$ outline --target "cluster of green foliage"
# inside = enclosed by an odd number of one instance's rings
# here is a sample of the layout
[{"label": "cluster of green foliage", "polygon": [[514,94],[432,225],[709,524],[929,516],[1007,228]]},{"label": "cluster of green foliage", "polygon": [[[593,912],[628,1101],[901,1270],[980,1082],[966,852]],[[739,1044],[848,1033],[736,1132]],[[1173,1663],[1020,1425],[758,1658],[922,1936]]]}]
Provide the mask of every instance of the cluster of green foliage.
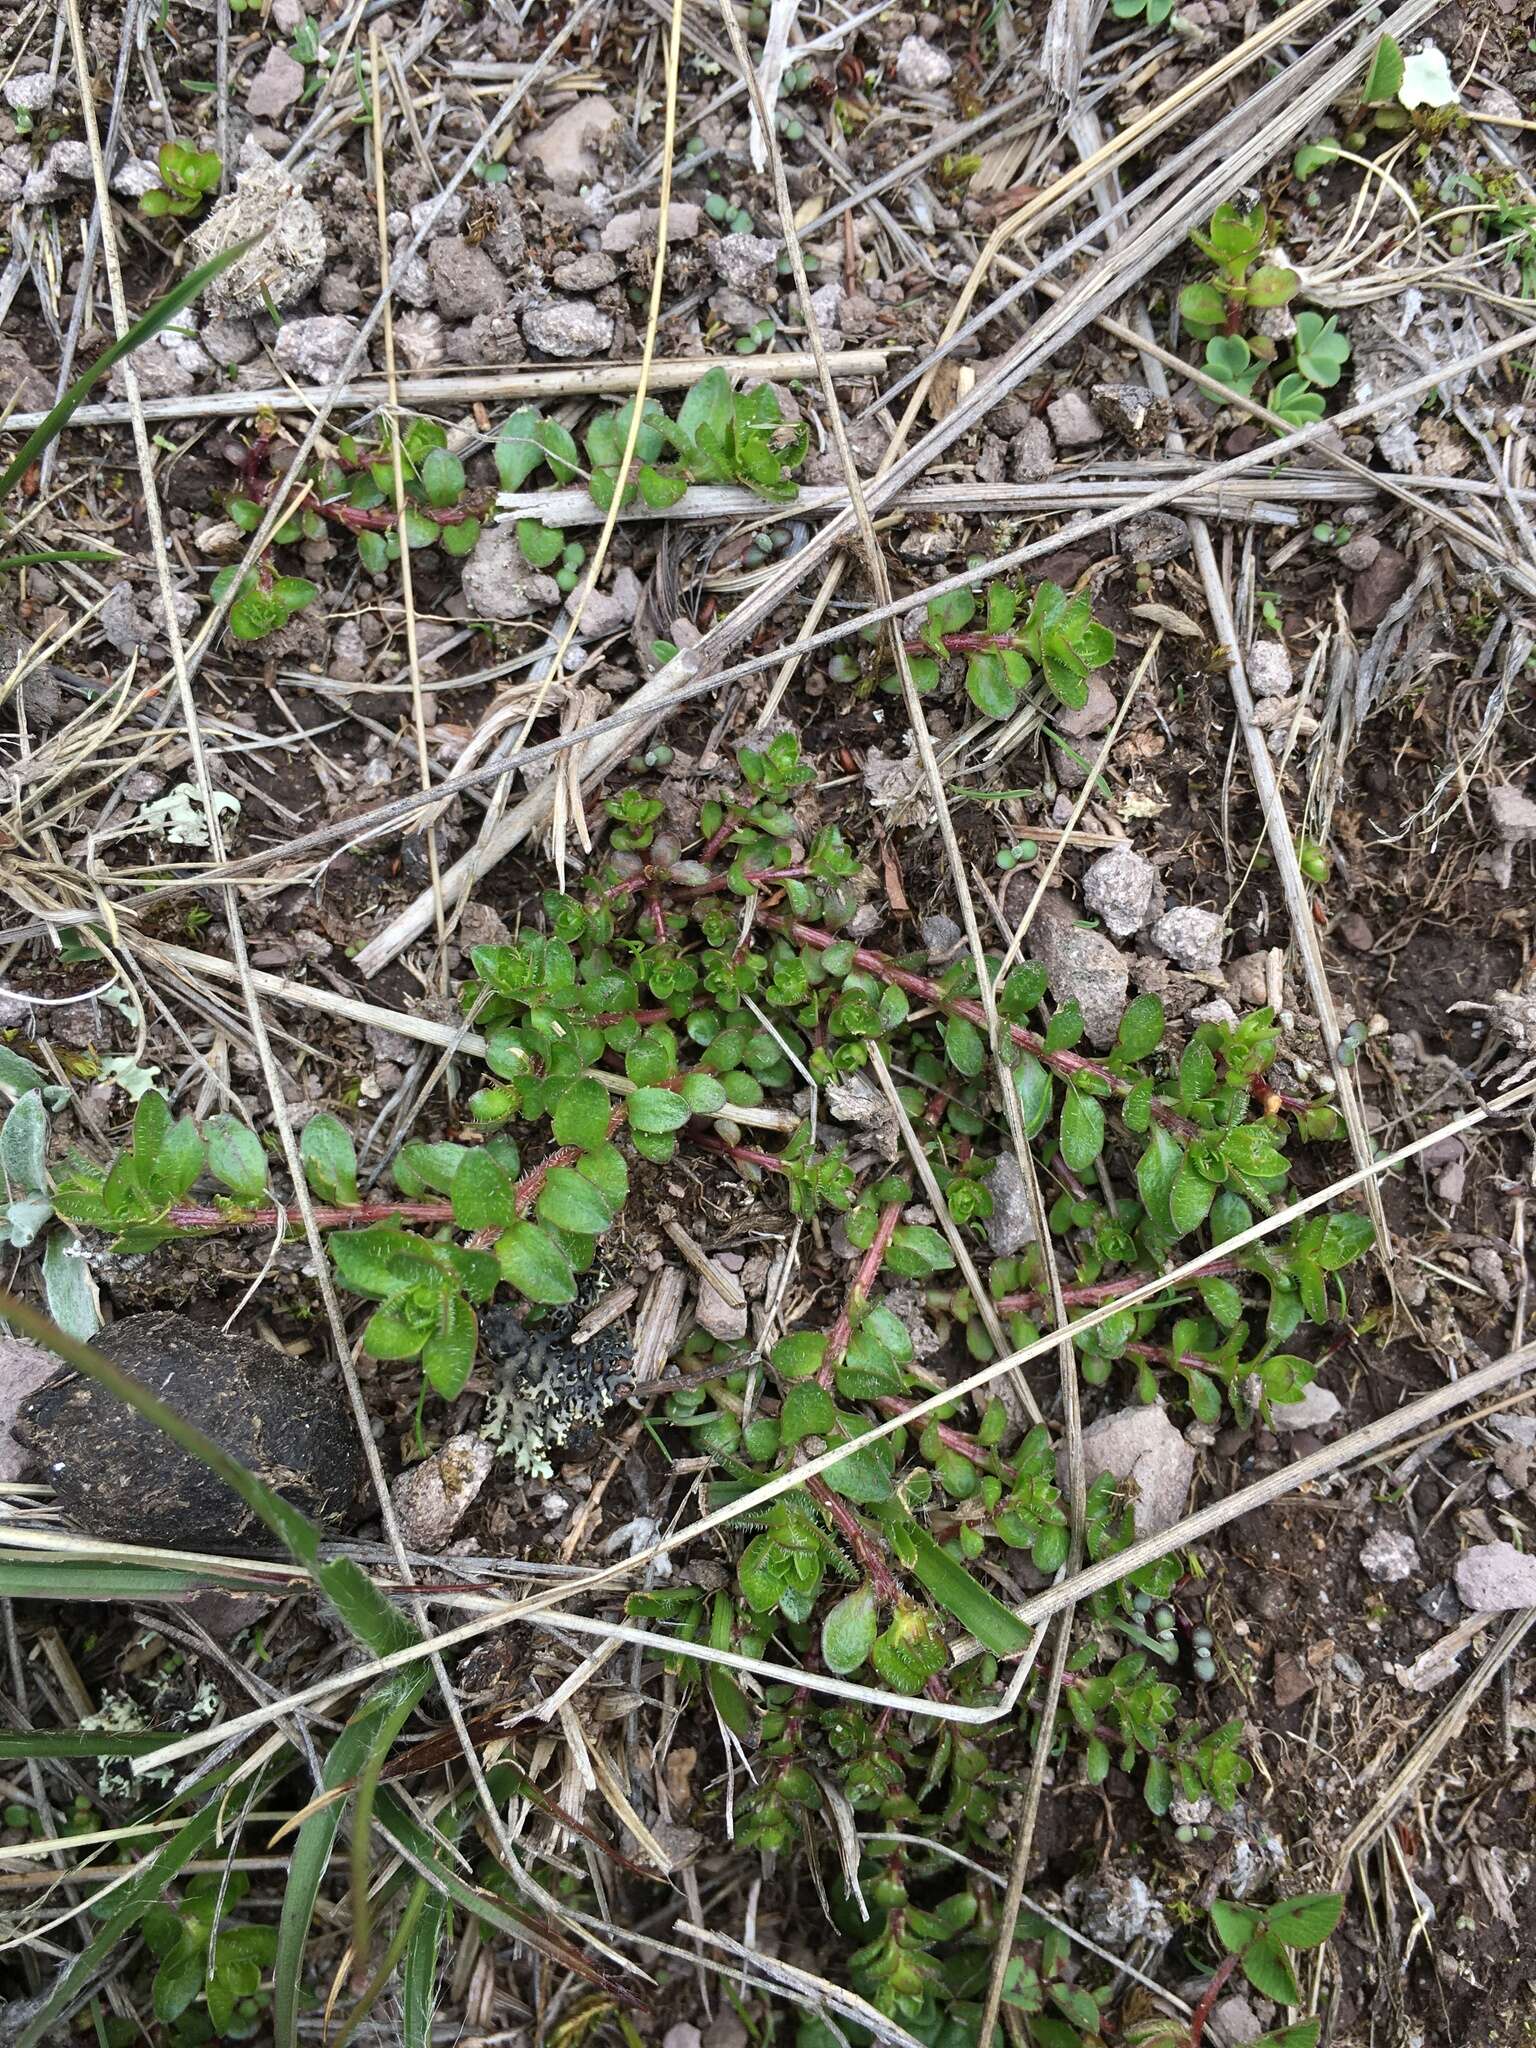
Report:
[{"label": "cluster of green foliage", "polygon": [[[401,557],[401,527],[412,549],[438,547],[453,558],[470,555],[481,535],[489,503],[470,488],[463,461],[449,449],[447,431],[439,422],[417,416],[400,433],[398,452],[405,505],[396,517],[395,450],[387,428],[376,443],[340,435],[334,453],[310,467],[307,500],[273,535],[274,548],[320,539],[335,527],[351,534],[363,569],[380,577]],[[786,426],[773,388],[734,393],[725,369],[715,368],[689,389],[675,420],[653,399],[645,403],[625,500],[660,509],[675,504],[691,483],[741,483],[771,503],[789,502],[798,492],[793,476],[807,452],[808,428]],[[558,486],[582,476],[595,503],[606,512],[613,500],[636,402],[599,411],[588,421],[581,448],[567,428],[527,407],[512,416],[497,435],[493,450],[501,492],[516,494],[542,466]],[[260,641],[318,594],[307,578],[276,574],[270,554],[255,570],[223,570],[212,588],[217,599],[239,578],[229,623],[236,638]],[[519,547],[531,566],[552,569],[562,592],[573,591],[587,551],[560,531],[533,519],[520,519],[516,526]],[[242,489],[226,499],[227,516],[244,534],[257,532],[265,515],[262,503]]]},{"label": "cluster of green foliage", "polygon": [[[623,501],[662,510],[679,502],[690,484],[741,484],[772,503],[790,502],[798,491],[793,475],[808,448],[808,428],[784,423],[777,393],[767,384],[749,392],[734,392],[725,369],[716,366],[689,389],[674,420],[654,398],[645,400]],[[567,428],[527,407],[517,413],[502,427],[494,449],[501,490],[518,493],[542,465],[561,486],[582,475],[595,504],[606,513],[613,502],[637,403],[632,399],[620,408],[597,412],[587,426],[581,449]],[[566,547],[564,534],[532,520],[519,521],[519,544],[533,566],[548,567]]]},{"label": "cluster of green foliage", "polygon": [[237,1870],[222,1878],[211,1873],[190,1879],[177,1904],[151,1904],[142,1922],[145,1941],[157,1960],[150,2001],[155,2019],[170,2029],[175,2048],[191,2048],[213,2037],[237,2041],[251,2038],[263,2027],[272,2000],[260,1986],[276,1955],[277,1933],[271,1926],[237,1923],[229,1911],[250,1890],[249,1876]]},{"label": "cluster of green foliage", "polygon": [[139,202],[141,212],[150,217],[185,217],[196,213],[209,195],[217,190],[222,168],[221,158],[216,151],[200,151],[193,145],[173,140],[160,145],[157,161],[161,184],[142,195]]},{"label": "cluster of green foliage", "polygon": [[[979,590],[967,588],[946,592],[928,601],[918,646],[928,651],[911,653],[910,668],[915,689],[925,695],[938,685],[946,658],[964,657],[966,694],[979,712],[994,719],[1011,718],[1036,674],[1056,699],[1071,710],[1087,702],[1089,675],[1113,660],[1116,642],[1110,630],[1094,617],[1091,597],[1081,593],[1071,596],[1049,580],[1033,589],[999,581]],[[886,674],[877,685],[890,694],[899,689],[899,678]]]},{"label": "cluster of green foliage", "polygon": [[1265,395],[1269,407],[1292,426],[1306,424],[1324,417],[1326,392],[1338,383],[1351,349],[1335,318],[1304,310],[1296,315],[1294,344],[1290,355],[1280,360],[1275,343],[1262,335],[1242,332],[1249,313],[1288,305],[1301,287],[1294,270],[1260,261],[1272,237],[1271,223],[1262,205],[1245,214],[1225,204],[1217,209],[1204,232],[1195,230],[1190,238],[1213,266],[1210,275],[1184,286],[1177,301],[1183,325],[1205,345],[1205,367],[1212,377],[1243,396],[1251,394],[1262,377],[1273,379]]},{"label": "cluster of green foliage", "polygon": [[[1214,1269],[1080,1331],[1082,1375],[1213,1422],[1225,1409],[1245,1420],[1302,1395],[1314,1367],[1290,1346],[1299,1330],[1342,1311],[1338,1274],[1369,1245],[1370,1225],[1356,1213],[1316,1214],[1228,1256],[1222,1247],[1288,1197],[1291,1140],[1332,1136],[1331,1108],[1275,1098],[1264,1079],[1280,1043],[1271,1014],[1200,1026],[1173,1050],[1158,999],[1132,1001],[1109,1052],[1089,1054],[1076,1005],[1048,1006],[1046,974],[1024,961],[1001,979],[1002,1062],[990,1060],[969,958],[931,977],[840,937],[860,898],[860,865],[835,828],[801,829],[796,798],[815,773],[790,732],[741,753],[735,786],[702,804],[692,852],[666,832],[660,799],[632,787],[608,800],[613,850],[575,895],[547,894],[543,928],[477,951],[462,999],[484,1034],[486,1076],[465,1104],[480,1141],[413,1141],[392,1164],[393,1190],[363,1199],[351,1136],[329,1113],[305,1126],[301,1154],[342,1286],[371,1305],[362,1341],[374,1358],[419,1361],[427,1384],[445,1399],[460,1393],[476,1359],[479,1309],[505,1288],[533,1315],[571,1303],[640,1172],[667,1163],[691,1131],[728,1148],[799,1216],[838,1216],[855,1251],[884,1246],[873,1282],[850,1295],[836,1347],[827,1328],[785,1335],[769,1354],[767,1387],[748,1411],[746,1357],[696,1330],[678,1362],[694,1384],[669,1396],[660,1424],[713,1463],[709,1505],[721,1508],[791,1473],[808,1449],[851,1447],[823,1479],[744,1519],[729,1588],[668,1587],[637,1596],[631,1610],[671,1631],[680,1663],[744,1740],[758,1714],[727,1669],[689,1659],[691,1643],[812,1665],[899,1693],[985,1702],[1029,1635],[976,1568],[1013,1550],[1050,1572],[1067,1558],[1068,1518],[1045,1429],[1013,1442],[1002,1404],[949,1405],[922,1423],[860,1441],[934,1389],[887,1286],[917,1287],[932,1319],[981,1361],[995,1350],[979,1304],[957,1278],[947,1231],[909,1213],[916,1191],[904,1172],[856,1173],[844,1150],[801,1127],[772,1153],[750,1146],[736,1114],[860,1072],[879,1048],[925,1147],[948,1225],[983,1250],[998,1129],[995,1088],[1011,1086],[1052,1194],[1047,1219],[1065,1284],[1088,1289],[1154,1275],[1199,1247]],[[1229,1810],[1250,1775],[1237,1720],[1207,1726],[1196,1705],[1217,1672],[1210,1639],[1170,1557],[1091,1597],[1050,1742],[1063,1772],[1097,1784],[1114,1764],[1138,1777],[1155,1815],[1182,1798]],[[996,1802],[986,1743],[920,1714],[900,1722],[769,1686],[758,1731],[764,1767],[735,1807],[740,1838],[785,1850],[819,1822],[827,1782],[880,1827],[985,1845]],[[138,1102],[130,1147],[108,1167],[75,1160],[54,1192],[57,1212],[140,1250],[166,1236],[276,1216],[268,1154],[254,1133],[226,1115],[199,1128],[150,1091]],[[986,1271],[986,1290],[1010,1347],[1031,1344],[1045,1268],[1034,1247]],[[1103,1479],[1088,1497],[1087,1554],[1111,1557],[1133,1538],[1132,1504]],[[187,1210],[204,1175],[219,1185],[212,1210]],[[956,1625],[980,1647],[957,1666],[949,1642]],[[1102,1159],[1119,1194],[1096,1191]]]}]

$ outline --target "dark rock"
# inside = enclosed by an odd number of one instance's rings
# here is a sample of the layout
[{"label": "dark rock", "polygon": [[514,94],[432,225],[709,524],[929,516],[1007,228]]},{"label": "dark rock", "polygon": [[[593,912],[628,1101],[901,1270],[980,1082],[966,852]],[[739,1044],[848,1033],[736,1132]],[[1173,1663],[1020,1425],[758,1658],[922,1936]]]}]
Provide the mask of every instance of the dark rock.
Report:
[{"label": "dark rock", "polygon": [[1392,606],[1408,589],[1412,581],[1412,568],[1407,558],[1391,547],[1382,546],[1369,564],[1356,576],[1351,589],[1349,604],[1349,624],[1356,629],[1373,627],[1380,623]]},{"label": "dark rock", "polygon": [[[339,1389],[322,1378],[313,1362],[296,1360],[256,1339],[201,1324],[175,1312],[131,1316],[101,1333],[97,1348],[312,1519],[336,1526],[347,1518],[364,1474],[363,1449]],[[230,1551],[260,1540],[258,1518],[213,1472],[104,1389],[67,1368],[23,1402],[15,1434],[53,1485],[63,1512],[94,1536],[163,1548]]]},{"label": "dark rock", "polygon": [[1092,392],[1093,410],[1106,421],[1139,453],[1162,445],[1171,423],[1171,408],[1167,399],[1158,397],[1149,387],[1132,383],[1102,383],[1094,386]]}]

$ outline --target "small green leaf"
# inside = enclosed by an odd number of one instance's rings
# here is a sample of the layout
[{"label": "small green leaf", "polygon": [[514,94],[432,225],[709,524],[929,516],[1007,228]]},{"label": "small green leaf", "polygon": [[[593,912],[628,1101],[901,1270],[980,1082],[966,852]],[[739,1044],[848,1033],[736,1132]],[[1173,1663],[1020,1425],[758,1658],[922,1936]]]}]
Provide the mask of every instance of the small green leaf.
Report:
[{"label": "small green leaf", "polygon": [[786,1395],[779,1419],[781,1441],[786,1444],[794,1444],[811,1435],[823,1436],[833,1429],[837,1419],[837,1412],[831,1397],[812,1377],[794,1382]]},{"label": "small green leaf", "polygon": [[1211,1902],[1210,1917],[1217,1936],[1228,1953],[1241,1954],[1259,1927],[1263,1915],[1253,1909],[1219,1899]]},{"label": "small green leaf", "polygon": [[973,1078],[981,1072],[985,1062],[986,1051],[985,1042],[975,1024],[963,1016],[951,1016],[945,1020],[944,1031],[945,1049],[951,1064],[966,1078]]},{"label": "small green leaf", "polygon": [[899,1225],[893,1234],[886,1262],[892,1272],[905,1277],[923,1277],[953,1268],[954,1258],[946,1239],[936,1230],[925,1225]]},{"label": "small green leaf", "polygon": [[573,1082],[563,1093],[555,1107],[552,1118],[553,1134],[558,1144],[578,1146],[585,1150],[593,1150],[607,1142],[611,1105],[607,1090],[596,1080],[581,1078]]},{"label": "small green leaf", "polygon": [[300,1155],[310,1189],[321,1201],[342,1206],[355,1206],[359,1200],[356,1153],[350,1134],[340,1120],[330,1113],[323,1112],[306,1123],[300,1138]]},{"label": "small green leaf", "polygon": [[1265,1915],[1266,1929],[1290,1949],[1308,1949],[1320,1946],[1331,1936],[1341,1916],[1344,1904],[1342,1893],[1321,1892],[1296,1896],[1269,1908]]},{"label": "small green leaf", "polygon": [[473,1368],[477,1338],[476,1318],[467,1301],[461,1295],[444,1295],[438,1326],[426,1340],[421,1353],[423,1372],[435,1391],[445,1400],[455,1400],[467,1381]]},{"label": "small green leaf", "polygon": [[433,448],[427,455],[420,471],[420,480],[430,505],[440,509],[456,506],[467,481],[462,463],[444,448]]},{"label": "small green leaf", "polygon": [[1395,99],[1403,83],[1405,71],[1403,54],[1400,45],[1390,34],[1383,33],[1377,43],[1362,89],[1362,103],[1367,106],[1385,105]]},{"label": "small green leaf", "polygon": [[516,533],[519,549],[530,566],[539,569],[547,568],[562,554],[565,544],[564,532],[546,526],[540,521],[525,518],[516,521]]},{"label": "small green leaf", "polygon": [[1215,1185],[1201,1174],[1186,1158],[1179,1168],[1169,1193],[1169,1212],[1174,1235],[1179,1238],[1199,1227],[1208,1213],[1216,1192]]},{"label": "small green leaf", "polygon": [[265,1151],[255,1133],[239,1119],[228,1113],[221,1113],[209,1119],[205,1127],[208,1169],[240,1203],[253,1204],[260,1202],[268,1186],[268,1163]]},{"label": "small green leaf", "polygon": [[1290,1960],[1280,1942],[1268,1932],[1259,1932],[1242,1952],[1242,1969],[1251,1984],[1265,1996],[1284,2006],[1300,2004],[1300,1992]]},{"label": "small green leaf", "polygon": [[808,1331],[792,1332],[776,1344],[771,1355],[772,1368],[778,1378],[787,1381],[807,1378],[817,1373],[823,1362],[826,1340],[824,1334]]},{"label": "small green leaf", "polygon": [[1077,1088],[1069,1086],[1064,1095],[1060,1126],[1062,1156],[1073,1172],[1080,1176],[1088,1172],[1102,1150],[1105,1136],[1105,1119],[1101,1103]]},{"label": "small green leaf", "polygon": [[17,1195],[40,1195],[46,1191],[46,1152],[48,1129],[48,1116],[40,1091],[34,1090],[21,1096],[8,1113],[0,1130],[0,1166],[11,1191]]},{"label": "small green leaf", "polygon": [[651,1134],[664,1134],[676,1131],[687,1122],[690,1114],[688,1106],[680,1094],[664,1088],[645,1086],[637,1089],[628,1099],[627,1110],[629,1124],[633,1130]]},{"label": "small green leaf", "polygon": [[532,1302],[549,1306],[562,1306],[576,1299],[576,1283],[568,1258],[547,1230],[533,1223],[523,1220],[504,1232],[496,1246],[496,1258],[503,1278]]},{"label": "small green leaf", "polygon": [[872,1650],[878,1631],[878,1607],[873,1589],[866,1583],[836,1602],[824,1618],[821,1631],[822,1660],[828,1671],[838,1676],[850,1676],[862,1667]]},{"label": "small green leaf", "polygon": [[615,1212],[592,1181],[569,1167],[555,1166],[548,1171],[536,1206],[540,1221],[560,1229],[593,1236],[600,1235],[610,1227]]},{"label": "small green leaf", "polygon": [[1121,1019],[1117,1036],[1117,1048],[1129,1061],[1139,1061],[1149,1056],[1161,1044],[1165,1029],[1165,1014],[1161,999],[1153,994],[1141,994],[1134,998],[1127,1007]]},{"label": "small green leaf", "polygon": [[1207,283],[1198,282],[1185,286],[1179,296],[1179,309],[1183,319],[1192,326],[1217,328],[1226,320],[1226,299],[1215,287]]},{"label": "small green leaf", "polygon": [[503,1229],[516,1221],[516,1191],[509,1174],[496,1158],[485,1148],[474,1148],[465,1153],[453,1177],[451,1196],[455,1224],[463,1230]]}]

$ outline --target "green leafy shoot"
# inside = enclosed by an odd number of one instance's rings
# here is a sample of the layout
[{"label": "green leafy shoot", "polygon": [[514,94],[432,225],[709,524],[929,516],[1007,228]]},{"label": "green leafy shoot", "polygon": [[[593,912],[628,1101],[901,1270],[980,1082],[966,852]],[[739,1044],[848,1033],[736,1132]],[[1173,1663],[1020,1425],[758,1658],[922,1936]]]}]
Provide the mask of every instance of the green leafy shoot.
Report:
[{"label": "green leafy shoot", "polygon": [[173,140],[161,145],[158,154],[158,167],[161,183],[143,194],[139,202],[141,212],[150,217],[185,217],[197,212],[209,195],[217,191],[223,163],[216,151],[200,151],[192,145]]}]

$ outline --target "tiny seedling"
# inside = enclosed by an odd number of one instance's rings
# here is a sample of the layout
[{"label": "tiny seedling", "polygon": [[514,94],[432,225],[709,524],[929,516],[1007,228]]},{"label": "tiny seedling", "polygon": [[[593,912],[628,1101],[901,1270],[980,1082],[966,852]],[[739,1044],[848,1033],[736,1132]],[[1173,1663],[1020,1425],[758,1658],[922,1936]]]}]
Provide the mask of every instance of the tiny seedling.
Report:
[{"label": "tiny seedling", "polygon": [[195,146],[172,140],[161,145],[158,154],[158,167],[161,184],[141,195],[140,211],[151,217],[187,217],[197,212],[206,198],[217,190],[222,170],[221,157],[214,151],[199,151]]},{"label": "tiny seedling", "polygon": [[264,563],[241,576],[238,564],[219,572],[214,580],[210,594],[216,603],[232,590],[236,592],[228,614],[229,629],[239,640],[260,641],[287,624],[292,617],[318,597],[318,587],[306,578],[275,575]]},{"label": "tiny seedling", "polygon": [[[1113,633],[1094,617],[1091,598],[1083,594],[1071,596],[1050,581],[1035,588],[996,582],[979,594],[971,588],[948,592],[928,601],[921,636],[906,643],[914,686],[924,695],[938,685],[944,660],[961,655],[966,659],[965,690],[978,711],[1001,720],[1012,716],[1037,672],[1053,695],[1068,708],[1080,708],[1087,700],[1089,675],[1112,660],[1116,646]],[[899,677],[885,674],[877,686],[892,694],[899,688]],[[850,673],[846,665],[833,678]]]},{"label": "tiny seedling", "polygon": [[1261,205],[1244,215],[1228,204],[1217,208],[1205,231],[1194,230],[1190,238],[1213,266],[1210,278],[1184,286],[1179,298],[1179,311],[1186,327],[1197,339],[1206,339],[1219,331],[1234,334],[1248,312],[1286,305],[1300,287],[1296,273],[1285,267],[1258,262],[1271,237],[1268,216]]}]

